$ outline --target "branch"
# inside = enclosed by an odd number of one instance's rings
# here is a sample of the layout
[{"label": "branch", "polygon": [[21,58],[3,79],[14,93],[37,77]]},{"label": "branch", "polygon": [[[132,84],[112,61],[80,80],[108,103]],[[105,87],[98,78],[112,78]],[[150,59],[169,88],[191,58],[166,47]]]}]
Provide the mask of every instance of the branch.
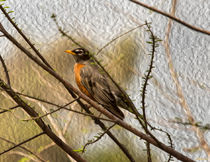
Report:
[{"label": "branch", "polygon": [[10,151],[11,150],[15,149],[17,147],[21,146],[21,145],[26,143],[46,133],[44,132],[42,132],[38,134],[20,143],[15,145],[15,146],[12,147],[0,153],[0,155],[1,155]]},{"label": "branch", "polygon": [[71,104],[80,98],[76,98],[78,99],[75,99],[68,103],[63,106],[58,106],[59,108],[52,111],[43,115],[35,117],[28,119],[22,120],[25,121],[34,120],[42,118],[46,116],[54,113],[60,110],[65,108],[67,106]]},{"label": "branch", "polygon": [[175,120],[171,122],[174,122],[172,123],[180,124],[185,126],[189,126],[196,127],[200,128],[204,130],[210,130],[210,124],[203,125],[199,122],[193,123],[189,122],[185,122],[181,120]]},{"label": "branch", "polygon": [[[35,153],[31,151],[27,148],[20,145],[17,146],[18,145],[13,142],[2,137],[0,137],[0,139],[7,142],[8,143],[9,143],[21,148],[22,149],[28,152],[33,155],[38,159],[40,160],[38,161],[45,162],[45,160],[43,159]],[[16,147],[15,146],[15,148],[16,148]],[[14,149],[14,148],[13,147],[13,149]],[[10,148],[10,150],[11,150],[11,149]]]},{"label": "branch", "polygon": [[79,100],[79,98],[77,98],[72,101],[68,103],[63,106],[58,105],[49,101],[35,97],[31,96],[18,92],[16,92],[16,94],[29,98],[35,100],[52,105],[57,107],[59,108],[43,115],[39,116],[35,118],[25,119],[22,121],[36,120],[34,119],[42,118],[46,116],[54,113],[62,109],[64,109],[68,111],[70,111],[86,116],[88,116],[103,120],[105,121],[114,122],[114,121],[109,119],[98,117],[94,115],[86,113],[85,113],[71,109],[66,107],[67,106],[75,101]]},{"label": "branch", "polygon": [[105,134],[107,134],[108,131],[110,131],[110,129],[114,127],[116,124],[114,124],[111,126],[105,131],[101,134],[99,135],[101,136],[96,137],[96,139],[95,140],[91,140],[87,143],[85,144],[82,150],[83,154],[85,152],[85,148],[89,145],[95,143],[101,139]]},{"label": "branch", "polygon": [[[94,56],[95,55],[91,55],[91,56],[98,65],[105,73],[115,85],[121,92],[124,96],[125,97],[128,104],[131,109],[127,110],[130,111],[132,114],[133,112],[136,116],[136,117],[141,125],[143,126],[143,123],[142,123],[140,118],[142,118],[141,114],[138,112],[135,106],[128,95],[124,92],[121,88],[114,80],[106,70],[101,64]],[[116,37],[106,44],[101,48],[99,50],[96,54],[97,55],[104,49],[108,46],[113,42],[123,36],[141,27],[146,24],[142,24]],[[69,39],[74,43],[80,47],[85,48],[77,42],[70,36],[62,30],[60,26],[59,26],[57,21],[56,16],[55,14],[52,14],[51,18],[52,18],[55,23],[56,23],[57,27],[63,36],[65,36]]]},{"label": "branch", "polygon": [[[175,157],[180,160],[192,162],[192,161],[194,161],[187,157],[171,148],[162,143],[158,143],[152,138],[148,136],[143,133],[132,127],[128,124],[112,115],[111,113],[106,110],[100,105],[82,93],[77,89],[73,87],[70,83],[66,81],[59,75],[54,71],[45,65],[38,59],[35,57],[27,50],[14,39],[7,31],[3,30],[2,29],[3,26],[0,23],[0,30],[2,30],[6,37],[12,42],[23,52],[37,64],[42,67],[42,68],[53,76],[64,85],[64,86],[73,97],[77,97],[76,96],[73,92],[75,92],[78,96],[82,98],[96,109],[108,117],[113,120],[119,125],[133,133],[143,139],[156,146],[160,148],[166,152],[173,155]],[[71,150],[68,149],[68,153],[72,154]],[[40,126],[43,126],[43,124],[39,122]],[[8,93],[12,92],[9,89]],[[36,122],[37,120],[40,122],[39,120],[37,118]],[[44,129],[46,129],[45,127],[44,125]],[[54,135],[52,135],[53,137],[54,139]],[[88,110],[90,114],[90,112],[88,109],[87,112]],[[36,117],[37,115],[37,114],[35,115]],[[79,99],[78,102],[80,101]],[[77,156],[79,155],[74,155]],[[34,113],[33,116],[34,117]]]},{"label": "branch", "polygon": [[[122,34],[116,37],[107,43],[101,48],[100,48],[96,54],[97,55],[104,49],[110,45],[112,43],[121,37],[139,28],[145,25],[146,24],[141,24],[143,25],[138,25],[138,26]],[[95,57],[94,59],[96,60]]]},{"label": "branch", "polygon": [[[115,142],[128,158],[131,162],[134,162],[134,159],[133,158],[128,151],[118,140],[112,133],[108,131],[107,133],[111,139]],[[82,45],[81,45],[77,42],[70,36],[64,32],[58,24],[56,17],[55,13],[54,15],[53,13],[51,17],[56,24],[57,27],[59,31],[59,33],[60,31],[62,35],[65,36],[73,42],[80,47],[82,47]],[[97,118],[93,117],[92,118],[95,122],[98,125],[103,129],[101,130],[106,130],[106,126]],[[78,103],[87,113],[92,114],[88,108],[86,108],[86,107],[79,99]],[[71,96],[75,98],[76,97],[73,92],[68,89],[69,88],[64,85],[68,91],[71,95]]]},{"label": "branch", "polygon": [[[37,124],[43,131],[50,138],[61,148],[72,157],[76,160],[78,161],[85,162],[85,160],[79,155],[75,152],[74,152],[72,148],[71,148],[65,143],[55,134],[52,131],[44,122],[44,121],[40,119],[36,119],[35,121]],[[0,87],[2,87],[11,98],[20,106],[32,117],[36,117],[39,115],[34,111],[35,110],[31,107],[25,102],[15,93],[13,89],[12,89],[7,85],[6,84],[1,78],[0,80]],[[53,70],[49,68],[49,69],[53,71]]]},{"label": "branch", "polygon": [[155,8],[147,5],[141,2],[139,2],[135,0],[128,0],[136,4],[144,7],[153,11],[169,18],[177,22],[178,23],[183,25],[195,31],[208,35],[210,35],[210,31],[205,30],[194,26],[187,23],[186,22],[179,19],[169,14]]},{"label": "branch", "polygon": [[55,23],[57,27],[57,28],[62,35],[63,36],[67,37],[69,39],[75,44],[80,47],[82,47],[82,45],[75,41],[72,37],[65,33],[59,25],[57,21],[56,15],[54,14],[52,14],[51,17]]},{"label": "branch", "polygon": [[4,110],[0,112],[0,114],[10,111],[19,107],[21,106],[17,105],[15,106],[14,106],[10,108],[6,109],[0,108],[1,109],[2,109]]},{"label": "branch", "polygon": [[42,55],[40,53],[31,42],[19,28],[16,24],[10,17],[3,7],[1,6],[3,5],[0,5],[0,9],[9,21],[18,32],[24,39],[29,45],[40,59],[42,60],[45,65],[52,69],[52,68]]},{"label": "branch", "polygon": [[8,85],[11,86],[10,79],[7,67],[4,61],[4,60],[0,54],[0,60],[4,69],[4,70],[6,77]]},{"label": "branch", "polygon": [[[146,42],[152,45],[152,47],[151,54],[148,55],[151,55],[150,63],[149,65],[149,69],[147,71],[147,75],[146,73],[144,77],[143,78],[144,81],[143,86],[141,92],[142,92],[141,94],[142,98],[141,100],[143,115],[144,124],[145,124],[143,128],[144,128],[145,132],[150,135],[158,142],[160,142],[149,132],[148,128],[148,124],[146,116],[146,107],[145,103],[146,95],[146,90],[148,83],[149,79],[153,76],[151,76],[152,69],[155,67],[153,67],[155,51],[155,48],[158,47],[157,41],[159,41],[154,35],[151,29],[151,27],[146,21],[147,30],[150,34],[150,38],[151,42],[150,41]],[[147,141],[146,145],[147,147],[147,152],[148,162],[149,162],[153,161],[151,159],[151,154],[150,145]]]}]

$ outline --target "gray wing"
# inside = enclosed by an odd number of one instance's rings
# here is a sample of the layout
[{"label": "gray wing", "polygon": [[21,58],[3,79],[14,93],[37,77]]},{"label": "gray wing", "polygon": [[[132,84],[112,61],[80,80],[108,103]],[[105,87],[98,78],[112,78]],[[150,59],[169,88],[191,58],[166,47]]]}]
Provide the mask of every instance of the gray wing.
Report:
[{"label": "gray wing", "polygon": [[93,67],[89,65],[86,65],[86,66],[82,68],[80,73],[81,79],[81,81],[84,86],[90,94],[97,102],[103,106],[109,111],[121,119],[125,118],[124,117],[124,115],[121,110],[117,107],[115,98],[110,89],[110,87],[106,79],[98,70],[98,69]]}]

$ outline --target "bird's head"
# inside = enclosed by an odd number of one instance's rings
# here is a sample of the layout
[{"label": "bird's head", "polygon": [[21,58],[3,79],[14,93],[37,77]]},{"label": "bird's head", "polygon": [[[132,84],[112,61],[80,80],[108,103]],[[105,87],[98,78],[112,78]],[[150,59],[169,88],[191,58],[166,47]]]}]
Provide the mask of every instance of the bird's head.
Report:
[{"label": "bird's head", "polygon": [[83,48],[77,48],[73,50],[71,50],[73,51],[69,50],[64,51],[69,54],[73,55],[74,58],[76,62],[79,62],[89,60],[90,58],[89,52],[85,49]]}]

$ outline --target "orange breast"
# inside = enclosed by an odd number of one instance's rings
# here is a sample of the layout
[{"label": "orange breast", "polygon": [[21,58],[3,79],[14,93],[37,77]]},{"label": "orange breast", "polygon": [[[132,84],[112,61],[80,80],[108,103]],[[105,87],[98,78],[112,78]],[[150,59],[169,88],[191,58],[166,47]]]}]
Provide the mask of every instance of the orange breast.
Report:
[{"label": "orange breast", "polygon": [[81,68],[82,68],[86,65],[82,64],[76,63],[74,67],[75,79],[78,87],[81,91],[82,92],[88,96],[92,98],[91,96],[85,87],[82,85],[81,80],[80,72]]}]

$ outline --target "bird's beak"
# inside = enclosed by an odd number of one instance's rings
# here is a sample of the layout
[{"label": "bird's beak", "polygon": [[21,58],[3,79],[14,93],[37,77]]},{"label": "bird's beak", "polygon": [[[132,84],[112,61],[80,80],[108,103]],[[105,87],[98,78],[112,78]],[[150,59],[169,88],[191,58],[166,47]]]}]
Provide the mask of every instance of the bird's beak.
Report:
[{"label": "bird's beak", "polygon": [[70,50],[65,50],[67,51],[63,51],[69,54],[76,55],[76,53],[75,53]]}]

